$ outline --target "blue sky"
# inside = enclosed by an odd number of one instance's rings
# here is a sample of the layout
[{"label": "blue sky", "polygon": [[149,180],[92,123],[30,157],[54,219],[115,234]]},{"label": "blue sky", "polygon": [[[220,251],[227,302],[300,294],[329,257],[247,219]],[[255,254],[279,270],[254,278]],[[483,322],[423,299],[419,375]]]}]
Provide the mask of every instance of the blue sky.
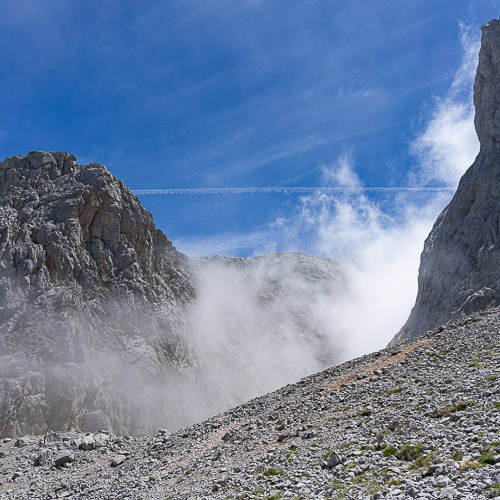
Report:
[{"label": "blue sky", "polygon": [[[33,149],[65,150],[78,155],[80,162],[101,161],[132,189],[369,186],[456,186],[457,173],[447,163],[460,164],[474,156],[475,140],[471,133],[470,85],[472,64],[469,52],[476,50],[480,24],[500,15],[500,0],[454,2],[431,0],[324,1],[290,0],[150,1],[0,0],[0,111],[0,157],[23,154]],[[337,218],[341,207],[351,207],[358,219],[347,221],[361,232],[375,224],[382,230],[405,226],[427,216],[430,221],[444,205],[452,192],[394,192],[335,195],[253,191],[239,193],[227,191],[180,194],[140,194],[141,202],[152,211],[157,223],[181,250],[191,255],[219,253],[247,255],[262,251],[296,250],[343,258],[353,250],[339,237],[339,247],[324,244],[337,236],[325,230],[325,221]]]}]

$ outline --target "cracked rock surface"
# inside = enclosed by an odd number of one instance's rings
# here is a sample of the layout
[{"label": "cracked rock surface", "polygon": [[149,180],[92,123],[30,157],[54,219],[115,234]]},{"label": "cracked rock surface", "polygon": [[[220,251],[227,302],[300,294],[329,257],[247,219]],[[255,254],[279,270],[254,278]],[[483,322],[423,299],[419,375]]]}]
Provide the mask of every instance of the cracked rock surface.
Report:
[{"label": "cracked rock surface", "polygon": [[186,358],[184,343],[177,333],[183,320],[180,311],[194,294],[186,257],[177,252],[165,235],[155,227],[151,214],[142,207],[136,196],[101,164],[78,165],[75,156],[62,152],[52,153],[33,151],[26,156],[21,155],[8,158],[0,164],[0,436],[47,432],[48,428],[61,429],[76,427],[89,430],[103,428],[117,432],[145,432],[156,418],[146,398],[129,397],[137,383],[145,384],[148,393],[148,381],[163,372],[166,365]]}]

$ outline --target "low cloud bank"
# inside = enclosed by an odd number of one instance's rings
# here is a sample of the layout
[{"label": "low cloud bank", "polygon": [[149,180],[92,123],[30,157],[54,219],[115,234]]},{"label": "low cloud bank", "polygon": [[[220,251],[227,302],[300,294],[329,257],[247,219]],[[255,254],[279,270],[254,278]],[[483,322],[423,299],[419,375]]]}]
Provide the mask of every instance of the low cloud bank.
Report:
[{"label": "low cloud bank", "polygon": [[345,276],[340,266],[329,260],[305,255],[289,254],[269,254],[247,259],[219,258],[197,261],[194,265],[198,281],[199,294],[189,313],[189,340],[202,385],[207,386],[202,392],[220,407],[229,407],[289,383],[324,367],[343,351],[343,345],[335,330],[335,318],[329,305],[346,292]]}]

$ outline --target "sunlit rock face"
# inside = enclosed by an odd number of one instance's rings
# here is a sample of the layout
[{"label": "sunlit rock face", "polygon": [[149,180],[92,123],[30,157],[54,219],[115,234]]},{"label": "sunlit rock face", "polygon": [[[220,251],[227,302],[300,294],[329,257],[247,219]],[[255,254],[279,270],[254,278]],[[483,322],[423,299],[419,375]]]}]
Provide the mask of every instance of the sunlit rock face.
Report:
[{"label": "sunlit rock face", "polygon": [[[11,157],[0,163],[0,435],[42,432],[48,428],[107,428],[122,432],[140,431],[150,427],[158,410],[148,400],[149,380],[160,376],[173,361],[181,363],[186,356],[186,347],[178,334],[183,318],[178,311],[194,296],[191,276],[186,265],[187,260],[155,226],[151,214],[142,207],[136,196],[101,164],[78,165],[75,156],[63,152],[51,153],[34,151],[25,156]],[[142,385],[143,391],[134,390]]]},{"label": "sunlit rock face", "polygon": [[483,26],[479,62],[474,83],[475,127],[480,143],[480,151],[475,161],[462,178],[453,199],[440,215],[425,243],[420,265],[416,303],[406,323],[392,342],[417,336],[459,315],[471,313],[500,303],[500,77],[500,20],[493,20]]}]

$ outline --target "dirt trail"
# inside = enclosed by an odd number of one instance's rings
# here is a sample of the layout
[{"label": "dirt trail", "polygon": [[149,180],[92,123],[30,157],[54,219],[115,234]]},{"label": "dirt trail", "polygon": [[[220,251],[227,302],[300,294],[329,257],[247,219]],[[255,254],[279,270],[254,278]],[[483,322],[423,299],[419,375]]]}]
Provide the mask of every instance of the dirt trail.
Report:
[{"label": "dirt trail", "polygon": [[[329,389],[335,389],[345,384],[352,383],[350,382],[358,383],[371,377],[367,374],[373,375],[372,372],[375,370],[384,368],[405,358],[416,349],[436,341],[435,337],[422,340],[411,345],[394,355],[389,355],[382,359],[360,370],[355,371],[346,377],[333,381],[328,384]],[[357,377],[362,374],[366,374],[365,378],[358,380]]]}]

